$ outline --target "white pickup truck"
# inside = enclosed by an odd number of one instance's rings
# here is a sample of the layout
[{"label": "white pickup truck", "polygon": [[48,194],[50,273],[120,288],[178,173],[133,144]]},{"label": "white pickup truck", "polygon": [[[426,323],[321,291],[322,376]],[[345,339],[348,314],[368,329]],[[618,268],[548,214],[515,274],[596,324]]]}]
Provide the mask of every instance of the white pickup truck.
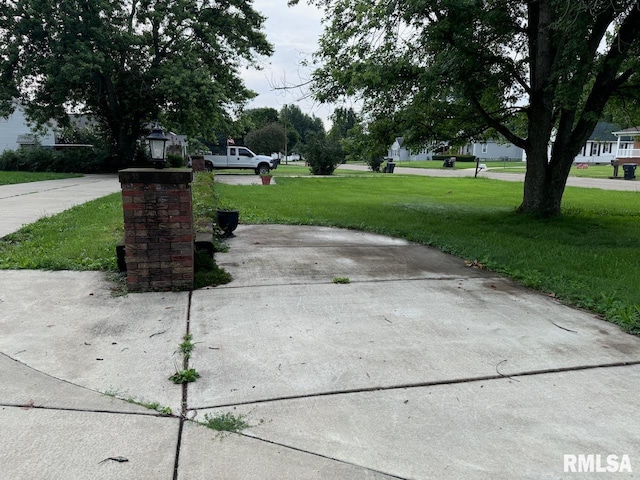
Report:
[{"label": "white pickup truck", "polygon": [[250,169],[254,170],[256,174],[263,175],[268,174],[271,169],[276,169],[278,165],[278,161],[269,156],[257,155],[247,148],[242,146],[226,146],[226,153],[209,155],[204,155],[205,167],[209,172],[215,169]]}]

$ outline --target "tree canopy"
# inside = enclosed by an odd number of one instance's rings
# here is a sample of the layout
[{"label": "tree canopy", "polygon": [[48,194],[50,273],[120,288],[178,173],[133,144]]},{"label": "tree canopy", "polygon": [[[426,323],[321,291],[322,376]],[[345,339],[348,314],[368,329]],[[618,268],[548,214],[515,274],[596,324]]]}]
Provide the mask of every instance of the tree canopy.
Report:
[{"label": "tree canopy", "polygon": [[243,111],[238,122],[245,127],[246,131],[249,131],[255,129],[259,129],[273,123],[277,123],[279,120],[278,110],[268,107],[247,109]]},{"label": "tree canopy", "polygon": [[393,2],[378,0],[315,0],[325,11],[325,30],[316,56],[322,65],[314,74],[315,93],[321,101],[334,101],[345,96],[362,97],[366,114],[386,122],[391,118],[396,129],[415,141],[452,140],[475,137],[490,128],[526,151],[527,161],[523,200],[518,210],[552,216],[560,214],[562,197],[573,159],[585,143],[610,100],[626,98],[637,102],[640,79],[640,6],[637,0],[536,0],[525,2],[510,0],[400,0]]},{"label": "tree canopy", "polygon": [[229,122],[229,114],[254,95],[244,86],[238,70],[245,65],[255,66],[258,56],[271,54],[272,48],[261,31],[265,19],[245,0],[103,0],[5,0],[0,14],[0,110],[7,113],[13,100],[21,101],[32,119],[41,122],[54,118],[64,125],[70,109],[92,115],[108,132],[114,146],[118,165],[130,163],[134,156],[138,139],[148,122],[157,120],[184,133],[206,137]]},{"label": "tree canopy", "polygon": [[311,116],[305,113],[296,105],[285,105],[280,112],[280,121],[287,126],[287,131],[291,128],[298,132],[301,142],[307,144],[307,135],[310,133],[325,133],[324,126],[321,119],[313,115]]},{"label": "tree canopy", "polygon": [[250,131],[244,138],[244,144],[256,153],[258,154],[271,155],[272,153],[281,151],[284,147],[285,135],[285,129],[281,124],[275,123],[271,123],[260,128]]}]

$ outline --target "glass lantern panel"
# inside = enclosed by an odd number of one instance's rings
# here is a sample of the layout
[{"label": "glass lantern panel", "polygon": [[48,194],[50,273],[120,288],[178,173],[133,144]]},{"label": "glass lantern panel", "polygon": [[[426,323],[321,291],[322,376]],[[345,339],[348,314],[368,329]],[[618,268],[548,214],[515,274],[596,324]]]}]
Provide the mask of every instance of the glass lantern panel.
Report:
[{"label": "glass lantern panel", "polygon": [[151,156],[154,159],[164,159],[164,143],[166,143],[162,140],[150,140],[150,144]]}]

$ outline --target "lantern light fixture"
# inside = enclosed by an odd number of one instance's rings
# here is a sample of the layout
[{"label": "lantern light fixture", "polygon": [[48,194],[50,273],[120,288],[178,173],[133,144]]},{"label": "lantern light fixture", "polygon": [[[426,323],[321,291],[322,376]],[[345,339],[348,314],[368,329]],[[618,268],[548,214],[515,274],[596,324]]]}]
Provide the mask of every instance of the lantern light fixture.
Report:
[{"label": "lantern light fixture", "polygon": [[150,134],[146,138],[149,145],[151,156],[151,161],[157,169],[162,169],[165,165],[166,144],[169,139],[164,133],[163,129],[156,123]]}]

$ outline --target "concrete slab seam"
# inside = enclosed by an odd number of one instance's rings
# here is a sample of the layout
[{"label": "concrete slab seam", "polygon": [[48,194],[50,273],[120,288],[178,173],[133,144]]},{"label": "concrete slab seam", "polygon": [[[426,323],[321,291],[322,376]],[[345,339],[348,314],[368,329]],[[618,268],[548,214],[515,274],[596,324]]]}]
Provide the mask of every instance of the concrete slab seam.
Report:
[{"label": "concrete slab seam", "polygon": [[496,364],[496,371],[499,372],[495,375],[426,382],[421,382],[393,385],[339,390],[298,395],[285,396],[232,403],[221,404],[203,407],[191,408],[188,410],[193,411],[257,404],[291,400],[353,394],[371,392],[388,391],[436,386],[460,384],[465,383],[473,383],[482,381],[505,380],[515,380],[519,377],[524,377],[548,374],[597,369],[602,368],[614,368],[635,366],[640,364],[640,360],[624,362],[618,362],[607,364],[587,365],[568,367],[561,367],[544,369],[521,372],[517,372],[507,375],[500,373],[497,368],[504,360]]},{"label": "concrete slab seam", "polygon": [[[459,277],[413,277],[411,278],[380,279],[362,280],[350,280],[349,284],[391,283],[396,282],[419,282],[427,280],[430,281],[462,281],[466,279]],[[218,290],[225,289],[253,289],[269,287],[295,286],[322,285],[332,285],[335,283],[331,281],[326,281],[324,282],[313,282],[309,283],[297,282],[288,282],[285,284],[269,284],[247,285],[239,285],[235,286],[231,284],[221,285],[214,287],[206,287],[203,289],[214,289]],[[483,277],[483,280],[499,280],[505,278],[497,274],[494,276]],[[555,325],[559,328],[563,328],[558,325]]]},{"label": "concrete slab seam", "polygon": [[[73,184],[71,185],[67,185],[59,187],[55,187],[47,189],[21,193],[4,197],[0,197],[0,200],[4,199],[13,198],[41,193],[59,190],[81,186],[81,184]],[[88,183],[97,183],[102,180],[97,180]]]},{"label": "concrete slab seam", "polygon": [[112,410],[98,409],[69,408],[61,407],[50,407],[25,404],[0,403],[0,407],[13,408],[19,408],[25,410],[31,410],[58,411],[67,412],[90,413],[97,413],[115,415],[123,415],[152,417],[173,418],[175,416],[159,413],[160,412],[151,413],[154,411],[150,410],[148,414],[144,412],[124,412]]},{"label": "concrete slab seam", "polygon": [[391,473],[385,472],[362,465],[357,464],[340,459],[303,449],[285,444],[262,438],[254,435],[250,435],[239,432],[238,435],[250,439],[259,441],[291,450],[310,455],[342,464],[356,467],[375,473],[381,474],[391,478],[394,478],[400,480],[409,480],[409,479],[395,475]]},{"label": "concrete slab seam", "polygon": [[[150,416],[168,416],[156,413],[124,412],[105,410],[82,409],[78,408],[49,407],[34,405],[28,405],[28,408],[36,408],[45,410],[64,411],[71,411],[95,413],[130,414]],[[85,386],[76,384],[60,378],[53,376],[46,372],[34,368],[2,352],[0,352],[2,356],[30,370],[62,383],[84,390],[102,395],[106,395],[102,392],[91,389]],[[0,406],[9,407],[16,407],[25,408],[27,405],[21,404],[4,403],[0,401]],[[128,400],[120,398],[114,397],[112,398],[126,402]]]},{"label": "concrete slab seam", "polygon": [[[178,435],[176,443],[176,450],[174,464],[173,480],[178,480],[179,472],[179,463],[185,419],[188,412],[188,383],[186,382],[182,384],[182,402],[179,420]],[[186,319],[186,335],[190,334],[190,320],[193,290],[190,290],[188,296]],[[189,362],[187,358],[184,358],[183,367],[185,370],[189,368]]]}]

